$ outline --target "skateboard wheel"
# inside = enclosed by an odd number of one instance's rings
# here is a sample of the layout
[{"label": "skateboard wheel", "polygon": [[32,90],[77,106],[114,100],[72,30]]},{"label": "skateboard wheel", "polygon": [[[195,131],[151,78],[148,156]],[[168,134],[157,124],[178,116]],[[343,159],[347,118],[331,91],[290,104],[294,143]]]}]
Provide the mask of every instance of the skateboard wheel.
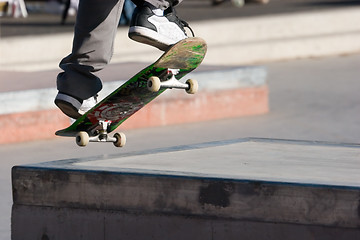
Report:
[{"label": "skateboard wheel", "polygon": [[76,134],[76,141],[77,145],[82,147],[86,146],[89,142],[89,136],[87,132],[82,131]]},{"label": "skateboard wheel", "polygon": [[147,84],[148,90],[150,90],[152,92],[158,92],[160,89],[161,82],[159,78],[155,76],[153,76],[149,78]]},{"label": "skateboard wheel", "polygon": [[188,79],[186,82],[186,83],[189,87],[190,88],[186,89],[186,92],[190,94],[195,94],[198,90],[198,83],[197,81],[192,79]]},{"label": "skateboard wheel", "polygon": [[114,134],[114,138],[116,138],[116,142],[114,142],[114,146],[119,147],[123,147],[126,143],[126,136],[125,134],[121,132],[122,133],[116,133]]}]

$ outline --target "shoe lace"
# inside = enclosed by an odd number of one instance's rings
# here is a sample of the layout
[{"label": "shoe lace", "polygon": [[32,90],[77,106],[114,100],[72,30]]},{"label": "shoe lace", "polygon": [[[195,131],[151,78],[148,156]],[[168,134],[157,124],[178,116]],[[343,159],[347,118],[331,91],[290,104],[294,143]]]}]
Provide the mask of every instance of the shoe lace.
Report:
[{"label": "shoe lace", "polygon": [[172,7],[170,7],[165,11],[167,16],[173,20],[173,21],[178,23],[179,27],[180,25],[182,29],[185,34],[186,34],[185,27],[189,29],[192,35],[192,37],[196,37],[195,36],[194,32],[187,22],[179,18],[176,14],[176,12],[174,8]]},{"label": "shoe lace", "polygon": [[182,25],[184,29],[185,27],[189,29],[192,35],[192,37],[196,37],[195,36],[194,32],[187,22],[181,19],[179,19],[179,20]]}]

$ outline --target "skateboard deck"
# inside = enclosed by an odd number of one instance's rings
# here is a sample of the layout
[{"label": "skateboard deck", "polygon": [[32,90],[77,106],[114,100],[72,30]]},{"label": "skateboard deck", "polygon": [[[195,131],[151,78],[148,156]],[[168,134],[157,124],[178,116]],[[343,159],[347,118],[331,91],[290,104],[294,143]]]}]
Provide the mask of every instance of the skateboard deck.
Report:
[{"label": "skateboard deck", "polygon": [[195,93],[197,90],[197,81],[189,79],[185,83],[178,81],[184,76],[198,67],[201,63],[206,53],[207,47],[206,42],[200,38],[195,37],[185,39],[177,43],[167,50],[157,61],[145,68],[122,85],[106,97],[67,128],[57,131],[55,134],[59,136],[75,137],[76,143],[80,146],[86,146],[89,141],[94,142],[113,142],[115,146],[120,147],[125,146],[126,138],[123,133],[116,133],[112,138],[108,135],[126,120],[158,96],[168,88],[177,88],[184,89],[189,93]]}]

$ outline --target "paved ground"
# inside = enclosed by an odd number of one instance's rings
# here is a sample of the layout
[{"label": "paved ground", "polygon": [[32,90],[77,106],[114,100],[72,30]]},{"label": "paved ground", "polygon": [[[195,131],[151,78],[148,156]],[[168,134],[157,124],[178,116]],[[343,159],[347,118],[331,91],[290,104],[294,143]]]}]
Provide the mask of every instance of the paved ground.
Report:
[{"label": "paved ground", "polygon": [[8,239],[10,228],[10,212],[12,202],[10,184],[10,168],[15,165],[21,164],[100,155],[151,149],[229,139],[245,137],[255,137],[326,141],[335,142],[360,143],[360,123],[359,119],[360,105],[360,96],[357,92],[360,88],[358,63],[360,59],[360,55],[352,55],[321,59],[313,59],[265,64],[269,72],[270,104],[271,112],[265,115],[201,123],[154,128],[133,130],[126,133],[128,140],[127,146],[123,149],[114,148],[111,144],[91,144],[85,148],[78,148],[72,139],[62,138],[53,140],[0,146],[1,164],[1,179],[0,190],[1,194],[0,223],[0,239]]}]

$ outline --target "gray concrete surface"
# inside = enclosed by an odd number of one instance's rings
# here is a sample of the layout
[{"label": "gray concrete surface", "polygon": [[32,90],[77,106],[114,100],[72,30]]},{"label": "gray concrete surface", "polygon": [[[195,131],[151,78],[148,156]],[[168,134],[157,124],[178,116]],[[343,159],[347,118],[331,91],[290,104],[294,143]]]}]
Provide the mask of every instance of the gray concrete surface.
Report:
[{"label": "gray concrete surface", "polygon": [[[360,192],[359,160],[360,152],[360,144],[336,144],[325,142],[247,138],[242,138],[233,140],[209,142],[136,152],[125,154],[120,153],[98,157],[99,156],[15,166],[13,170],[14,204],[34,206],[63,207],[71,207],[115,210],[124,209],[126,205],[131,209],[142,209],[146,212],[163,211],[155,205],[143,206],[136,205],[154,200],[134,198],[146,196],[156,199],[152,194],[161,194],[165,196],[163,189],[154,189],[152,183],[137,184],[136,181],[142,178],[158,178],[177,182],[167,184],[167,192],[171,194],[171,186],[178,186],[181,190],[182,182],[211,179],[215,182],[231,181],[238,182],[258,182],[273,185],[288,185],[294,188],[310,187],[342,189],[344,194],[348,188]],[[310,218],[298,219],[298,223],[310,224],[337,225],[345,227],[356,227],[360,225],[360,221],[357,215],[357,193],[353,200],[338,195],[337,201],[355,201],[347,205],[338,203],[341,207],[335,212],[343,213],[342,218],[349,218],[349,222],[331,219],[318,218],[315,222],[307,222]],[[170,209],[176,214],[186,214],[181,210],[186,208],[186,194],[182,193],[178,199],[170,197],[168,206],[179,205]],[[239,205],[231,209],[226,209],[220,216],[228,218],[244,217],[243,209]],[[308,201],[318,202],[328,200],[325,196],[323,200],[320,193],[315,197],[308,197]],[[118,177],[126,179],[128,175],[132,180],[123,184],[113,179]],[[265,219],[275,219],[281,215],[287,216],[289,214],[279,212],[278,216],[266,215]],[[199,208],[190,214],[213,214],[204,212]],[[298,215],[290,216],[294,222]],[[267,211],[249,210],[269,213],[270,207]],[[345,212],[347,208],[353,213]],[[317,218],[316,213],[312,218]],[[215,216],[217,211],[213,209]],[[297,197],[303,195],[299,193]]]},{"label": "gray concrete surface", "polygon": [[[238,239],[234,236],[228,238],[227,231],[239,231],[237,224],[242,225],[244,221],[254,224],[253,231],[255,236],[264,223],[277,223],[303,229],[306,234],[310,230],[306,228],[311,225],[320,239],[338,239],[344,236],[354,240],[360,237],[360,220],[358,214],[360,187],[359,166],[360,145],[331,144],[322,142],[290,141],[266,139],[237,139],[237,140],[213,142],[125,154],[58,161],[29,165],[15,166],[12,171],[14,204],[12,214],[12,240],[29,239],[47,235],[52,239],[81,239],[83,235],[89,235],[87,239],[106,239],[121,238],[142,239],[147,237],[142,231],[149,228],[142,225],[144,219],[139,218],[133,227],[139,230],[131,232],[124,226],[133,220],[125,219],[120,223],[113,215],[146,215],[154,221],[163,224],[162,219],[165,214],[169,225],[165,232],[157,227],[150,231],[150,236],[162,234],[165,238],[181,239],[182,237],[173,233],[178,228],[172,218],[201,218],[204,224],[218,224],[218,230],[208,229],[207,235],[216,232],[217,236],[210,239]],[[181,226],[185,232],[206,232],[206,228],[192,226],[188,223]],[[79,222],[67,216],[83,211],[83,220]],[[267,232],[269,238],[275,239],[284,233],[273,230]],[[95,222],[104,227],[100,229],[85,227]],[[29,227],[24,221],[36,221],[38,225]],[[228,219],[232,219],[233,227],[225,226]],[[97,219],[84,217],[90,215],[103,216]],[[107,228],[116,224],[120,226],[117,230]],[[282,239],[294,239],[291,234]],[[91,233],[101,233],[94,237]],[[333,229],[337,229],[337,233],[333,233]],[[64,224],[64,217],[68,223]]]},{"label": "gray concrete surface", "polygon": [[0,153],[2,157],[1,179],[0,192],[4,193],[1,197],[0,237],[8,240],[10,233],[10,209],[12,204],[10,182],[10,168],[15,165],[48,161],[115,154],[124,154],[136,151],[184,145],[246,137],[275,138],[355,143],[360,143],[359,103],[360,99],[358,92],[360,88],[358,78],[360,74],[358,66],[360,55],[351,55],[328,58],[299,60],[295,61],[271,63],[266,64],[269,74],[268,78],[270,91],[270,113],[266,115],[193,124],[134,130],[127,132],[128,142],[126,147],[122,149],[115,148],[110,144],[93,144],[86,148],[78,148],[71,139],[61,139],[0,146]]}]

